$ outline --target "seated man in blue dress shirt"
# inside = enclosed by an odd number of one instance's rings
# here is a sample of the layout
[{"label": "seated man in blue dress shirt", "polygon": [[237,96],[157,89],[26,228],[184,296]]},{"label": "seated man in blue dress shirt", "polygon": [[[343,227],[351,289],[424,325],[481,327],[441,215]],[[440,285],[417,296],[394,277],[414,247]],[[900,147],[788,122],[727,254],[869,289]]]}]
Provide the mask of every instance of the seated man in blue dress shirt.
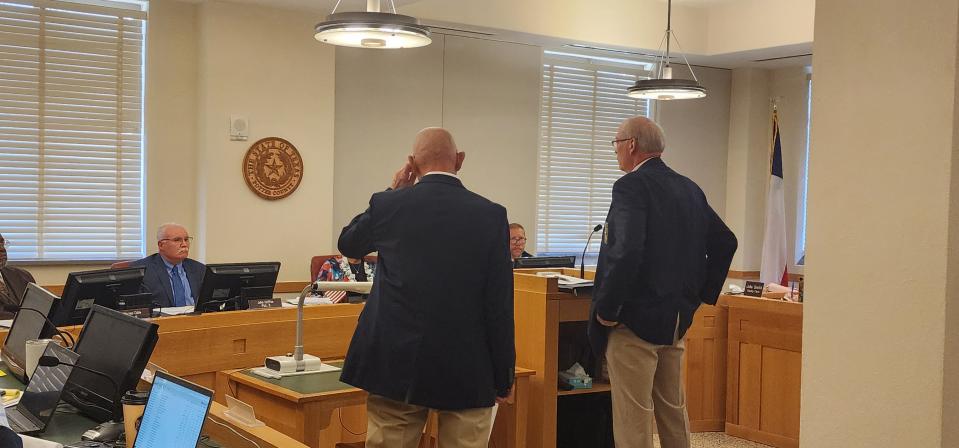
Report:
[{"label": "seated man in blue dress shirt", "polygon": [[130,263],[132,267],[145,266],[145,275],[143,281],[143,287],[154,295],[154,301],[158,307],[169,307],[190,306],[194,305],[205,273],[205,265],[192,259],[188,258],[192,238],[183,226],[173,223],[160,225],[157,232],[158,253]]}]

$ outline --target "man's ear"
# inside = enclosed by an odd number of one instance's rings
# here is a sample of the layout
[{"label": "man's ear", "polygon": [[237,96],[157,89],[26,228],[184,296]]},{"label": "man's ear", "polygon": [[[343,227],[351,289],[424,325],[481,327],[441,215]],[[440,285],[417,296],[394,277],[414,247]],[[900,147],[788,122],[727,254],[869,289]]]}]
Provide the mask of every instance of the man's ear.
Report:
[{"label": "man's ear", "polygon": [[466,157],[466,153],[464,152],[457,152],[457,158],[455,168],[455,172],[457,172],[461,170],[464,161]]},{"label": "man's ear", "polygon": [[422,174],[419,170],[414,158],[413,155],[409,155],[407,163],[408,163],[412,177],[415,180],[420,178]]}]

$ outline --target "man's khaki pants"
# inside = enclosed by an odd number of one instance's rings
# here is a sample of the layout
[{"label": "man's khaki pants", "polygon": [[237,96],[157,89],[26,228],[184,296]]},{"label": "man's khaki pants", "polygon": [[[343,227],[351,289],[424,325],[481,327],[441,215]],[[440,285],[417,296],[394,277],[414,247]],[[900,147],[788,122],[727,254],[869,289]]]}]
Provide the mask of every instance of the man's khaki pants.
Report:
[{"label": "man's khaki pants", "polygon": [[671,345],[657,345],[651,344],[638,337],[626,326],[620,325],[610,330],[606,353],[607,365],[610,379],[613,410],[613,428],[616,448],[653,448],[653,435],[652,420],[655,416],[662,448],[689,448],[689,427],[681,372],[684,349],[684,339],[677,340]]},{"label": "man's khaki pants", "polygon": [[[376,395],[370,394],[367,401],[368,433],[365,448],[414,448],[418,446],[428,416],[429,408],[407,404]],[[438,417],[438,448],[483,448],[487,446],[492,424],[492,407],[452,411],[436,410]]]}]

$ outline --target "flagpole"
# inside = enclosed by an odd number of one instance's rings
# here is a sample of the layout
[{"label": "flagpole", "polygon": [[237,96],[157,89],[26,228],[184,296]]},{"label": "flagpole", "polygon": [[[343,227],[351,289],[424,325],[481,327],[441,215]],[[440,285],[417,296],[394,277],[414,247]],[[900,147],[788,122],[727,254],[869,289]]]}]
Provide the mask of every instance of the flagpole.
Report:
[{"label": "flagpole", "polygon": [[784,179],[782,167],[780,139],[778,117],[778,104],[781,97],[770,97],[772,139],[769,143],[769,155],[767,168],[768,180],[766,187],[766,198],[765,202],[763,244],[760,274],[760,280],[765,283],[788,284],[788,271],[790,263],[788,259],[788,244],[786,240],[786,233],[784,199]]}]

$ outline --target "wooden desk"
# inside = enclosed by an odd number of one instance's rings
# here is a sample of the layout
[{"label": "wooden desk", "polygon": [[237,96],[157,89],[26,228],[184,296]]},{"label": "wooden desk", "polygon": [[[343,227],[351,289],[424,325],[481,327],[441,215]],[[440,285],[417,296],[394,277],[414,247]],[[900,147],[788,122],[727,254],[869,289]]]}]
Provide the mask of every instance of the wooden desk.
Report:
[{"label": "wooden desk", "polygon": [[[295,343],[296,308],[276,308],[272,309],[235,311],[153,318],[152,322],[159,324],[159,339],[150,360],[173,374],[212,389],[215,385],[215,373],[221,370],[245,368],[263,365],[265,357],[291,352]],[[344,358],[363,304],[310,305],[304,308],[304,340],[306,352],[324,358]],[[63,327],[78,338],[82,326]],[[5,329],[0,332],[0,345],[8,333]]]},{"label": "wooden desk", "polygon": [[723,296],[723,302],[728,309],[728,356],[726,421],[725,430],[728,434],[781,448],[799,448],[799,430],[802,348],[802,304],[740,296]]},{"label": "wooden desk", "polygon": [[[256,408],[257,416],[269,426],[311,447],[327,447],[338,441],[361,441],[365,439],[366,425],[364,416],[362,424],[346,423],[342,415],[344,407],[362,405],[365,414],[366,392],[338,381],[339,371],[289,377],[277,380],[258,377],[245,369],[219,372],[217,376],[217,385],[218,402],[228,393]],[[529,377],[535,372],[517,367],[515,396],[513,405],[500,406],[490,446],[519,448],[524,446],[528,401]],[[330,428],[334,411],[341,412],[338,416],[340,428]]]},{"label": "wooden desk", "polygon": [[[257,442],[261,448],[306,448],[306,446],[268,427],[254,428],[247,428],[231,423],[223,417],[224,406],[213,402],[201,433],[209,436],[217,444],[225,448],[250,446],[249,442],[244,440],[222,425],[230,427],[244,436]],[[96,422],[81,414],[58,412],[52,418],[44,433],[36,437],[63,444],[78,442],[83,432],[96,426]],[[25,385],[16,380],[11,374],[0,378],[0,388],[24,390]]]},{"label": "wooden desk", "polygon": [[[537,370],[531,381],[531,395],[527,447],[532,448],[552,448],[556,446],[557,409],[560,396],[609,392],[609,383],[594,382],[593,389],[565,391],[557,390],[559,332],[561,324],[569,322],[583,322],[589,320],[590,296],[577,296],[559,291],[557,280],[535,276],[537,271],[552,271],[574,276],[580,275],[578,269],[523,269],[514,271],[514,306],[517,358],[517,364]],[[719,306],[701,306],[686,337],[686,355],[684,359],[684,374],[690,427],[693,432],[723,431],[726,425],[725,415],[727,334],[726,308]],[[586,278],[593,278],[594,272],[586,271]]]}]

